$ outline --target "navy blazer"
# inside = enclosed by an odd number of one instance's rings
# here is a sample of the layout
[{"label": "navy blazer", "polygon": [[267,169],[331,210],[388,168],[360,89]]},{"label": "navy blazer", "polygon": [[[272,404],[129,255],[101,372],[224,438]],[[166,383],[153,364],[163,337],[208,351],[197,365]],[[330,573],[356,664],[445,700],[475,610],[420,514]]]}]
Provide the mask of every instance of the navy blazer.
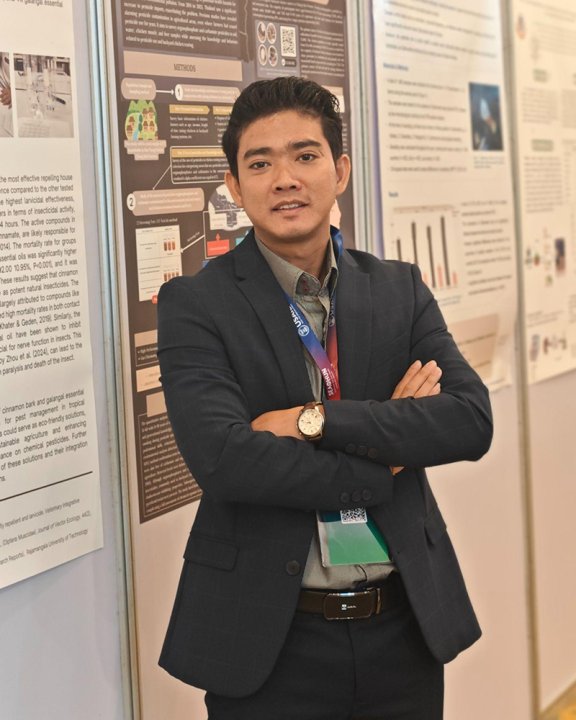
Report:
[{"label": "navy blazer", "polygon": [[[182,681],[224,696],[241,697],[254,693],[269,676],[289,630],[315,525],[315,511],[366,506],[385,537],[428,646],[437,660],[448,662],[481,635],[444,522],[422,468],[455,461],[479,459],[488,449],[493,433],[488,391],[456,347],[435,301],[415,265],[378,259],[362,251],[345,251],[340,259],[336,300],[341,400],[325,402],[326,425],[323,439],[317,444],[250,430],[250,421],[265,411],[299,406],[313,399],[301,345],[283,293],[250,233],[237,249],[213,261],[194,277],[178,277],[163,285],[158,297],[158,353],[167,408],[181,454],[204,492],[184,554],[184,566],[159,664]],[[436,360],[443,371],[441,393],[431,398],[389,400],[395,387],[413,360]],[[394,477],[389,466],[404,466],[404,470]]]}]

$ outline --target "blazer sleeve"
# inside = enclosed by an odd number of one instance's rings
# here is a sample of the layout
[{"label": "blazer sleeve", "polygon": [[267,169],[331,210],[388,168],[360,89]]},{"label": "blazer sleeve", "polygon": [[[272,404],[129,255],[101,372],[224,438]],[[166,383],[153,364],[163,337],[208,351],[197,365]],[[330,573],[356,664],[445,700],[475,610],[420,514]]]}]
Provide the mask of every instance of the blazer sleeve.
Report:
[{"label": "blazer sleeve", "polygon": [[290,438],[279,438],[268,432],[254,432],[250,426],[249,404],[234,373],[229,353],[242,352],[242,347],[227,348],[219,331],[219,323],[230,321],[220,315],[215,319],[194,286],[194,278],[181,277],[172,280],[161,288],[158,299],[158,355],[167,410],[181,454],[200,487],[215,500],[311,510],[345,509],[357,506],[360,497],[365,506],[390,501],[393,491],[393,478],[389,470],[366,459],[349,456],[338,449],[321,449],[311,443]]},{"label": "blazer sleeve", "polygon": [[492,418],[488,391],[477,374],[463,357],[449,332],[435,299],[422,280],[417,266],[412,266],[412,323],[410,343],[410,363],[420,359],[423,363],[435,359],[443,372],[441,380],[441,392],[438,396],[379,401],[371,400],[342,400],[325,403],[326,426],[321,446],[325,449],[345,449],[367,448],[370,460],[384,465],[418,468],[465,460],[477,460],[490,448],[493,430]]}]

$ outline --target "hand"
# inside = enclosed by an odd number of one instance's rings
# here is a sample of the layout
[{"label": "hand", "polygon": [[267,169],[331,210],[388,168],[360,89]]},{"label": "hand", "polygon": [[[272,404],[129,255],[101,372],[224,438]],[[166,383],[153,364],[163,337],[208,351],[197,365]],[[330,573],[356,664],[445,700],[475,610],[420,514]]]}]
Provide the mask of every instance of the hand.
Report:
[{"label": "hand", "polygon": [[[397,385],[392,395],[392,400],[412,397],[417,398],[438,395],[441,391],[440,379],[442,374],[442,371],[434,360],[429,361],[423,367],[421,361],[416,360],[408,369]],[[394,476],[401,471],[404,467],[389,467]]]},{"label": "hand", "polygon": [[301,440],[305,440],[298,431],[297,422],[299,414],[303,406],[297,406],[297,407],[281,410],[266,412],[255,418],[251,423],[252,430],[257,431],[267,431],[272,433],[278,437],[292,437]]},{"label": "hand", "polygon": [[421,361],[416,360],[408,369],[397,385],[392,395],[392,399],[398,399],[412,397],[416,398],[432,396],[440,393],[441,387],[439,382],[442,374],[442,371],[434,360],[429,361],[423,367]]}]

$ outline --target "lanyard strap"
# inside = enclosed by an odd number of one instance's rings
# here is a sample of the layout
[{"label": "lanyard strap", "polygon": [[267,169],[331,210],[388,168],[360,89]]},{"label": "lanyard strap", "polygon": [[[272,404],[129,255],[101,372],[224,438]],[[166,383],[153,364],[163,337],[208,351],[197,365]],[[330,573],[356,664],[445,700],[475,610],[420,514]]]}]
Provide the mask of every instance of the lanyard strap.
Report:
[{"label": "lanyard strap", "polygon": [[[326,345],[326,350],[310,327],[306,319],[296,304],[289,295],[285,293],[293,321],[299,336],[302,342],[310,354],[320,371],[328,400],[340,400],[340,388],[338,372],[338,357],[337,336],[335,316],[335,293],[331,296],[328,320],[328,329]],[[338,261],[342,252],[343,242],[340,231],[335,228],[331,227],[331,237],[335,244],[336,256]]]}]

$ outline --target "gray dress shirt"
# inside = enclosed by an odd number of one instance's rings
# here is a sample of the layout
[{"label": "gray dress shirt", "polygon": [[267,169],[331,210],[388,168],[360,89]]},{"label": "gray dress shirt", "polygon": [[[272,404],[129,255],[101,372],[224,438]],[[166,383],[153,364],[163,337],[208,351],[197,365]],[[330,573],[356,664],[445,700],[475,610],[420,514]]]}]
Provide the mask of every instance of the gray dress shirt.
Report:
[{"label": "gray dress shirt", "polygon": [[[271,251],[256,236],[256,243],[282,289],[297,303],[317,337],[325,345],[327,333],[331,294],[335,291],[338,274],[338,270],[332,243],[328,243],[325,265],[325,275],[322,283],[312,275],[289,263]],[[303,587],[321,589],[350,589],[362,582],[374,583],[382,581],[395,567],[391,564],[351,565],[326,567],[322,565],[318,536],[316,531],[311,544],[302,583]],[[323,385],[319,369],[304,345],[302,344],[308,374],[315,399],[319,401],[323,399]]]}]

